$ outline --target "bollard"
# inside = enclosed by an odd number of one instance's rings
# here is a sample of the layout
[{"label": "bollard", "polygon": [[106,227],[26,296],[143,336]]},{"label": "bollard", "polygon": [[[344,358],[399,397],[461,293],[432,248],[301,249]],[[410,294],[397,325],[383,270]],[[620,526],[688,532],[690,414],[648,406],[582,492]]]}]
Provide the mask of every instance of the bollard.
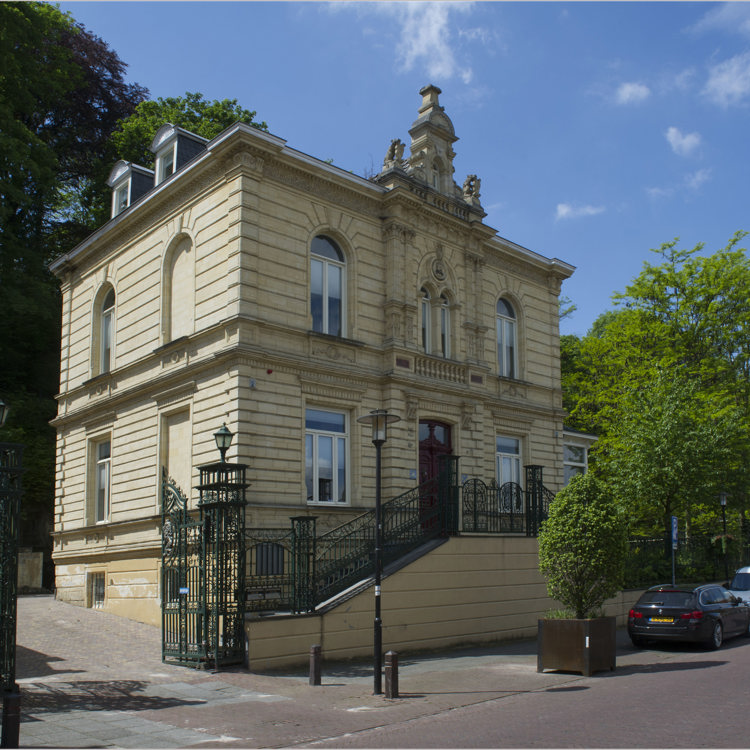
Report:
[{"label": "bollard", "polygon": [[390,651],[385,654],[385,698],[399,698],[398,673],[398,653]]},{"label": "bollard", "polygon": [[0,747],[5,748],[19,748],[20,712],[20,703],[21,697],[18,685],[14,685],[12,691],[3,691],[2,723],[2,739]]},{"label": "bollard", "polygon": [[309,684],[314,686],[321,685],[321,646],[316,644],[310,647],[310,659]]}]

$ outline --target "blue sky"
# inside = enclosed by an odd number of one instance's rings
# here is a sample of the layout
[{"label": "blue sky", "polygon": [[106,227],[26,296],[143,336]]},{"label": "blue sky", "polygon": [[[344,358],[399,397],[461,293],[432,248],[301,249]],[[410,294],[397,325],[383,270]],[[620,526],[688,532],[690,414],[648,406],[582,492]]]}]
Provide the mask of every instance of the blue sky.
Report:
[{"label": "blue sky", "polygon": [[127,78],[148,88],[152,99],[199,91],[209,99],[235,98],[290,146],[360,174],[379,170],[391,138],[406,141],[420,101],[418,90],[430,82],[442,88],[441,102],[456,127],[456,182],[473,172],[481,178],[481,198],[488,222],[502,236],[549,257],[557,257],[578,267],[562,290],[579,308],[561,327],[562,333],[584,334],[598,315],[611,307],[611,294],[624,289],[646,261],[658,260],[649,250],[677,237],[686,248],[704,241],[707,252],[723,247],[736,230],[750,228],[750,3],[652,2],[413,2],[394,3],[240,2],[64,2],[59,5],[110,45],[128,65]]}]

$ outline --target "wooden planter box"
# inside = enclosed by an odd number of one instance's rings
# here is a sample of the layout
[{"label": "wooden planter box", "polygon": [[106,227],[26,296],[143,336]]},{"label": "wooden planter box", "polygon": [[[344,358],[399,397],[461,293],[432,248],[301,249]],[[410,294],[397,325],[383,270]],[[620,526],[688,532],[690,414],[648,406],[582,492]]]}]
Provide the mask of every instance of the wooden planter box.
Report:
[{"label": "wooden planter box", "polygon": [[592,619],[538,619],[537,671],[541,672],[548,669],[581,673],[586,676],[590,676],[595,672],[605,670],[614,670],[616,665],[616,617],[601,617]]}]

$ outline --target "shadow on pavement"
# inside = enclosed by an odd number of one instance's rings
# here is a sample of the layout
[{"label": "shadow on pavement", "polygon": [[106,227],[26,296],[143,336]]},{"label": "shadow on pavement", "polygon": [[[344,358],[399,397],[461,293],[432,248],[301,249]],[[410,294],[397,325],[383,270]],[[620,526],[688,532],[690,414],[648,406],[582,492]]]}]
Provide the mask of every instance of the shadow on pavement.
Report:
[{"label": "shadow on pavement", "polygon": [[22,714],[58,713],[65,711],[132,711],[155,710],[182,706],[203,705],[207,702],[200,700],[188,700],[135,694],[151,686],[147,682],[135,680],[124,680],[120,681],[85,681],[57,682],[53,684],[33,683],[24,685],[22,689]]},{"label": "shadow on pavement", "polygon": [[30,649],[17,644],[16,659],[16,664],[17,678],[22,679],[41,677],[58,674],[62,671],[68,674],[75,673],[80,673],[86,671],[79,669],[53,669],[50,663],[62,663],[67,661],[66,659]]},{"label": "shadow on pavement", "polygon": [[601,673],[601,676],[612,677],[616,677],[619,672],[620,675],[627,674],[658,673],[665,672],[696,670],[704,669],[710,667],[718,667],[730,663],[726,660],[713,660],[711,661],[680,662],[637,664],[618,667],[615,672]]}]

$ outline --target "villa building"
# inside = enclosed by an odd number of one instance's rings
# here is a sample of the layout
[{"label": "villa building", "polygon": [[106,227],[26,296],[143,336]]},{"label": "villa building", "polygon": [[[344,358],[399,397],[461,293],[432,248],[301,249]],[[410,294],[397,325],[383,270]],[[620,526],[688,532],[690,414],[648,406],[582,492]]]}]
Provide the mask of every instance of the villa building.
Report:
[{"label": "villa building", "polygon": [[[111,172],[112,219],[51,265],[62,284],[62,336],[57,451],[54,546],[58,598],[156,624],[160,618],[161,492],[163,472],[196,504],[197,466],[218,460],[213,434],[224,423],[235,436],[227,460],[248,465],[247,526],[282,527],[291,516],[316,516],[319,530],[332,528],[373,507],[376,459],[369,428],[356,420],[376,408],[398,416],[382,453],[382,497],[393,497],[434,476],[440,455],[460,455],[460,476],[523,484],[525,465],[543,466],[545,484],[555,491],[564,484],[564,441],[559,352],[558,295],[573,267],[502,238],[484,219],[478,175],[454,179],[455,130],[439,101],[439,88],[426,86],[407,146],[398,138],[388,144],[381,172],[368,180],[291,148],[279,137],[238,122],[210,141],[166,123],[153,140],[154,168],[119,162]],[[567,462],[572,473],[585,468],[585,437]]]}]

